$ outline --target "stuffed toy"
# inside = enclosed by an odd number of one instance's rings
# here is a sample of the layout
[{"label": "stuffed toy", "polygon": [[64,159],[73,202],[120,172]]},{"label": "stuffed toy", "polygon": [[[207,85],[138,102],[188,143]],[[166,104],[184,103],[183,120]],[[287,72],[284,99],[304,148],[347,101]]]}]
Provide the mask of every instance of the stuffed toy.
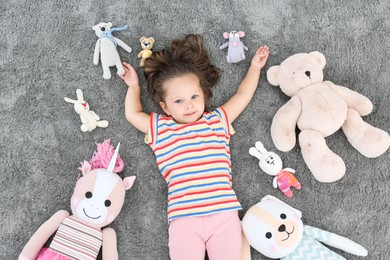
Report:
[{"label": "stuffed toy", "polygon": [[153,37],[150,37],[148,38],[144,36],[140,38],[141,47],[144,49],[138,54],[138,58],[141,58],[140,65],[142,67],[143,67],[147,58],[151,57],[152,53],[152,49],[155,41]]},{"label": "stuffed toy", "polygon": [[118,75],[123,75],[125,72],[117,50],[118,45],[129,53],[133,52],[131,48],[121,40],[113,36],[111,32],[126,30],[129,26],[125,26],[117,28],[111,28],[113,23],[106,23],[102,22],[92,27],[95,32],[96,36],[99,38],[96,43],[95,48],[93,62],[97,66],[99,62],[99,52],[101,57],[101,62],[103,70],[103,79],[111,79],[111,73],[109,67],[116,66]]},{"label": "stuffed toy", "polygon": [[381,156],[390,146],[390,137],[388,133],[363,121],[361,117],[369,114],[373,108],[371,101],[366,97],[345,87],[336,85],[329,81],[323,81],[323,69],[326,63],[325,55],[317,51],[309,53],[301,53],[293,55],[285,60],[280,65],[271,67],[267,72],[267,78],[270,84],[280,87],[283,93],[292,98],[278,110],[273,119],[271,127],[271,136],[276,147],[281,151],[288,152],[296,145],[296,125],[301,131],[299,135],[299,142],[304,160],[316,179],[321,182],[335,182],[344,176],[346,168],[344,161],[326,146],[325,138],[331,135],[341,128],[352,146],[365,156],[370,158]]},{"label": "stuffed toy", "polygon": [[[326,244],[352,254],[360,256],[367,256],[367,249],[349,239],[312,226],[304,225],[301,219],[302,213],[283,202],[272,196],[266,196],[258,203],[253,206],[247,211],[242,220],[242,228],[249,245],[261,253],[269,258],[287,260],[291,259],[302,260],[316,260],[345,259],[345,258],[325,247],[322,243]],[[250,255],[247,249],[243,247],[243,252],[241,260],[250,260]]]},{"label": "stuffed toy", "polygon": [[228,52],[226,58],[228,63],[237,63],[245,59],[245,51],[248,51],[248,48],[244,45],[240,39],[246,35],[243,31],[236,32],[238,31],[231,31],[230,33],[226,32],[222,33],[224,38],[230,40],[221,46],[220,47],[221,50],[227,48],[228,48]]},{"label": "stuffed toy", "polygon": [[290,198],[293,196],[293,191],[292,193],[291,186],[297,189],[301,189],[301,184],[293,174],[296,170],[289,168],[282,168],[282,161],[280,157],[276,153],[267,151],[263,145],[260,141],[255,143],[255,147],[251,147],[249,150],[250,155],[256,157],[259,161],[259,166],[263,171],[269,175],[274,176],[273,182],[273,186],[275,189],[278,188],[282,191],[284,195]]},{"label": "stuffed toy", "polygon": [[100,118],[96,113],[91,110],[90,109],[89,105],[84,99],[82,90],[78,89],[76,90],[77,100],[74,100],[66,97],[64,98],[66,102],[75,104],[74,105],[74,109],[76,113],[80,115],[81,123],[82,121],[81,130],[84,132],[91,131],[98,127],[106,128],[108,126],[108,122],[105,120],[100,120]]},{"label": "stuffed toy", "polygon": [[[127,177],[122,180],[116,173],[122,171],[123,167],[123,162],[118,155],[119,143],[115,151],[109,140],[105,140],[102,144],[98,144],[98,149],[89,163],[84,161],[80,169],[83,175],[77,182],[71,200],[71,204],[72,216],[66,210],[61,210],[56,213],[39,228],[26,244],[19,257],[19,260],[46,259],[59,259],[63,260],[78,259],[96,259],[102,245],[102,254],[103,259],[118,259],[115,230],[111,228],[103,228],[112,222],[118,215],[123,205],[125,196],[125,191],[131,188],[136,177],[135,176]],[[42,248],[45,243],[56,231],[56,233],[48,248]]]}]

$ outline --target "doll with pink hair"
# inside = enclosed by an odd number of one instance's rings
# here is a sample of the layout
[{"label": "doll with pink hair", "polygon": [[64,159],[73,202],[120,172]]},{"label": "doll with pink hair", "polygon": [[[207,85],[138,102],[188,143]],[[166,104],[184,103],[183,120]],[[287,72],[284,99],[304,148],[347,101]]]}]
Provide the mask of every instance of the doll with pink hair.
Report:
[{"label": "doll with pink hair", "polygon": [[[65,210],[61,210],[57,212],[36,231],[24,247],[19,257],[19,260],[35,259],[56,259],[60,260],[79,259],[96,259],[102,245],[103,246],[102,255],[103,259],[118,259],[116,240],[116,234],[113,228],[103,228],[112,222],[118,215],[123,205],[125,196],[125,191],[131,188],[136,177],[134,176],[126,177],[122,180],[116,173],[123,170],[124,165],[118,154],[119,143],[115,151],[109,140],[105,140],[102,144],[97,144],[97,149],[89,163],[84,160],[80,169],[83,176],[77,181],[71,201],[72,216]],[[56,233],[48,248],[42,248],[45,243],[56,231]]]}]

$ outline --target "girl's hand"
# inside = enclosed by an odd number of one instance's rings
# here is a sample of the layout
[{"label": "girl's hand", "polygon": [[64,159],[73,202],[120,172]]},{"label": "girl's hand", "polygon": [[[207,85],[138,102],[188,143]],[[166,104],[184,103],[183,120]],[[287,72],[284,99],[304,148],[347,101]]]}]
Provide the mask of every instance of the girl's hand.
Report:
[{"label": "girl's hand", "polygon": [[138,87],[139,85],[139,79],[137,74],[135,70],[130,64],[123,62],[125,72],[122,76],[121,74],[120,76],[125,82],[128,87],[132,87],[134,86]]},{"label": "girl's hand", "polygon": [[253,58],[252,57],[251,65],[254,66],[260,70],[263,68],[267,61],[269,56],[269,47],[267,46],[260,46],[258,50],[256,52]]}]

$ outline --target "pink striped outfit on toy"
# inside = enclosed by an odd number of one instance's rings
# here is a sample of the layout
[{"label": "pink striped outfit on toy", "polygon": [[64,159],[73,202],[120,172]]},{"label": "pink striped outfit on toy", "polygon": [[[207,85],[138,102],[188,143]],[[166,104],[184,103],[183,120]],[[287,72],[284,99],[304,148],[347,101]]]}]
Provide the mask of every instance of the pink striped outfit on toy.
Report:
[{"label": "pink striped outfit on toy", "polygon": [[49,248],[43,248],[38,255],[36,259],[43,260],[71,260],[75,259],[92,260],[96,260],[98,254],[102,243],[102,231],[98,228],[90,226],[71,216],[65,219],[61,224]]}]

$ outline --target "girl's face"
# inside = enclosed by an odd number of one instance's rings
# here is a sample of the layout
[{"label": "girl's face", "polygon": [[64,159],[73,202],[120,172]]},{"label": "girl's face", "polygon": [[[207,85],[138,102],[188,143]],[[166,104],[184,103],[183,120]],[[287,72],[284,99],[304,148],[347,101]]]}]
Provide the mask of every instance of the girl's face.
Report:
[{"label": "girl's face", "polygon": [[182,124],[191,123],[195,122],[200,119],[204,112],[205,108],[205,102],[203,92],[199,80],[197,76],[193,74],[186,74],[181,76],[175,77],[164,82],[163,87],[165,95],[164,102],[160,102],[160,106],[166,114],[172,116],[175,121]]}]

